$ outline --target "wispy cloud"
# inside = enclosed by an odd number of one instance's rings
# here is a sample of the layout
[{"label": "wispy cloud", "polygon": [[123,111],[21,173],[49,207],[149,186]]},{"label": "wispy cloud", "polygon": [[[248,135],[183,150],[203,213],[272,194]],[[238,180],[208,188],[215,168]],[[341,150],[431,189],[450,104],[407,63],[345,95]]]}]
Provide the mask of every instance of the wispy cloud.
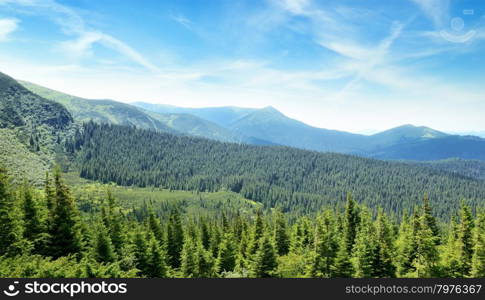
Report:
[{"label": "wispy cloud", "polygon": [[192,29],[192,24],[191,20],[190,20],[184,16],[180,14],[174,15],[176,14],[170,14],[170,18],[174,21],[178,23],[188,29]]},{"label": "wispy cloud", "polygon": [[18,29],[19,20],[18,19],[8,18],[2,18],[4,19],[0,19],[0,42],[8,40],[10,34]]},{"label": "wispy cloud", "polygon": [[0,4],[7,4],[24,6],[30,8],[30,13],[34,13],[47,16],[57,23],[65,34],[69,36],[76,36],[75,39],[64,41],[60,43],[60,49],[70,56],[82,56],[90,53],[94,44],[99,44],[117,52],[132,60],[132,61],[153,72],[160,72],[159,68],[153,64],[141,54],[129,45],[111,35],[95,29],[90,28],[86,23],[82,16],[73,9],[67,6],[61,4],[53,0],[0,0]]}]

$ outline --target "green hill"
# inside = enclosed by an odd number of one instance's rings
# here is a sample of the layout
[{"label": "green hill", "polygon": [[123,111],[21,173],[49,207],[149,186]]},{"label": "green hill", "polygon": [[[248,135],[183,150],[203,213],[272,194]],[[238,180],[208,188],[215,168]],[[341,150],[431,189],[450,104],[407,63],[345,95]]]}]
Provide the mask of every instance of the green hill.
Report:
[{"label": "green hill", "polygon": [[90,100],[77,97],[66,94],[37,85],[29,82],[19,81],[21,84],[34,93],[63,105],[69,110],[77,121],[85,122],[91,120],[96,122],[107,123],[122,125],[135,126],[141,128],[157,130],[167,132],[176,133],[176,131],[158,120],[135,107],[127,104],[111,100]]},{"label": "green hill", "polygon": [[17,83],[14,79],[0,72],[0,127],[4,127],[15,126],[15,127],[24,126],[32,127],[44,125],[57,129],[65,129],[73,120],[71,114],[61,105],[57,103],[38,96]]},{"label": "green hill", "polygon": [[314,152],[285,147],[268,147],[223,143],[201,139],[177,136],[123,127],[90,123],[85,125],[83,136],[72,142],[78,145],[77,159],[81,177],[106,182],[115,182],[121,185],[156,186],[173,189],[209,191],[229,190],[240,193],[246,198],[261,202],[267,207],[279,206],[294,213],[316,211],[324,205],[337,204],[347,192],[352,192],[358,200],[374,207],[380,205],[399,214],[420,202],[424,194],[428,192],[440,215],[446,215],[450,208],[457,208],[461,199],[467,199],[472,203],[480,203],[485,197],[485,186],[482,181],[440,170],[434,170],[427,167],[395,162],[389,162],[338,154]]},{"label": "green hill", "polygon": [[19,84],[12,78],[0,72],[0,164],[7,168],[12,176],[18,180],[26,179],[37,185],[41,183],[45,175],[45,171],[51,167],[55,161],[63,160],[64,154],[62,145],[68,136],[72,136],[75,131],[75,126],[72,116],[64,106],[53,101],[48,100],[33,93]]}]

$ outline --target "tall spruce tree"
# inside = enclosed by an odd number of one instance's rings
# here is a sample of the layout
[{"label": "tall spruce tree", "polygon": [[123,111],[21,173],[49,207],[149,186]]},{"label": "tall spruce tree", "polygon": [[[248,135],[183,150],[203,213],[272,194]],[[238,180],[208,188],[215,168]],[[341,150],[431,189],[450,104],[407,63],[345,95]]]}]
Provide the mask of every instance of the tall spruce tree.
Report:
[{"label": "tall spruce tree", "polygon": [[54,176],[55,192],[55,203],[51,223],[49,230],[50,235],[49,252],[52,256],[56,258],[66,255],[80,253],[82,246],[82,239],[81,235],[79,215],[73,198],[68,187],[63,182],[59,168],[56,168]]},{"label": "tall spruce tree", "polygon": [[136,268],[140,271],[139,275],[149,276],[150,270],[150,255],[148,247],[148,242],[145,234],[138,228],[133,237],[134,251],[135,264]]},{"label": "tall spruce tree", "polygon": [[358,208],[350,193],[347,195],[347,199],[344,216],[342,232],[339,243],[339,245],[335,261],[333,268],[333,273],[335,277],[351,277],[354,272],[353,267],[351,260],[351,252],[354,245],[357,230],[360,220]]},{"label": "tall spruce tree", "polygon": [[460,266],[461,276],[466,276],[470,275],[472,265],[473,247],[473,230],[474,226],[473,217],[469,206],[462,202],[460,213],[460,222],[458,230],[458,236],[457,247],[459,255],[459,260]]},{"label": "tall spruce tree", "polygon": [[251,272],[251,276],[256,278],[260,278],[273,277],[274,273],[277,266],[277,255],[272,241],[268,234],[263,234],[260,240],[259,246],[252,264]]},{"label": "tall spruce tree", "polygon": [[436,244],[438,243],[436,241],[437,237],[433,233],[426,220],[424,215],[419,218],[420,222],[419,230],[417,231],[416,240],[417,247],[416,256],[414,260],[412,265],[415,271],[413,275],[415,277],[422,278],[433,277],[437,276],[438,272],[438,266],[439,256]]},{"label": "tall spruce tree", "polygon": [[352,259],[354,272],[353,276],[355,277],[366,278],[373,277],[377,266],[376,264],[378,260],[377,246],[376,239],[369,238],[375,233],[375,229],[368,211],[363,209],[360,216],[360,222],[352,252]]},{"label": "tall spruce tree", "polygon": [[183,247],[181,253],[181,259],[180,257],[181,264],[180,269],[181,273],[184,278],[195,278],[199,276],[199,259],[197,251],[197,246],[192,236],[186,233],[184,240]]},{"label": "tall spruce tree", "polygon": [[314,248],[309,258],[306,273],[306,277],[323,277],[328,278],[332,276],[332,266],[334,262],[338,245],[336,237],[337,234],[335,230],[335,222],[331,210],[326,210],[323,214],[318,217],[314,236]]},{"label": "tall spruce tree", "polygon": [[11,256],[20,254],[19,244],[22,238],[22,228],[17,219],[15,213],[15,199],[11,192],[8,177],[5,169],[0,167],[0,255],[9,255]]},{"label": "tall spruce tree", "polygon": [[277,251],[279,256],[285,255],[288,253],[289,249],[289,238],[287,230],[287,224],[284,216],[282,212],[278,210],[274,213],[275,220],[274,229],[274,237]]},{"label": "tall spruce tree", "polygon": [[165,254],[162,248],[159,243],[159,241],[154,238],[151,238],[149,243],[148,258],[148,262],[147,266],[146,275],[151,278],[163,278],[167,277],[167,270]]},{"label": "tall spruce tree", "polygon": [[426,225],[430,228],[433,234],[436,238],[435,241],[436,239],[437,244],[440,243],[440,234],[436,219],[433,215],[431,206],[430,206],[428,193],[426,193],[423,198],[423,211],[422,213],[424,217]]},{"label": "tall spruce tree", "polygon": [[171,213],[169,219],[167,230],[167,252],[170,261],[170,265],[174,268],[178,268],[180,265],[180,259],[183,246],[184,242],[184,232],[180,216],[180,212],[175,208]]},{"label": "tall spruce tree", "polygon": [[396,268],[393,262],[394,246],[394,240],[391,226],[387,218],[382,209],[379,208],[376,223],[376,233],[377,237],[376,244],[376,258],[375,267],[373,271],[373,277],[381,277],[388,278],[396,276]]},{"label": "tall spruce tree", "polygon": [[472,264],[471,277],[478,278],[485,278],[485,212],[481,211],[477,216],[476,221],[474,235],[474,244],[472,260]]},{"label": "tall spruce tree", "polygon": [[23,212],[24,234],[24,238],[31,242],[33,246],[33,252],[38,254],[43,252],[45,248],[46,240],[45,227],[42,220],[41,215],[37,201],[33,195],[32,188],[25,181],[22,189],[23,203]]},{"label": "tall spruce tree", "polygon": [[226,233],[223,238],[220,247],[219,245],[219,250],[215,265],[216,273],[226,272],[233,271],[235,267],[236,261],[236,250],[234,246],[234,242],[232,234]]}]

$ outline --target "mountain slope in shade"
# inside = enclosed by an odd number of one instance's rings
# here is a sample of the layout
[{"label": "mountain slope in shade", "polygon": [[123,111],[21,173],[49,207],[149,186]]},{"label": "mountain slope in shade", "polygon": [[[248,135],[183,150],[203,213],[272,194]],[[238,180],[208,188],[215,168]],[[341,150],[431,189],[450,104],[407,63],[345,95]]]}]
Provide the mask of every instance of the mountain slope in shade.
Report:
[{"label": "mountain slope in shade", "polygon": [[22,86],[14,79],[0,72],[0,127],[15,126],[28,126],[33,127],[41,125],[46,125],[58,129],[66,128],[73,120],[71,114],[61,105],[53,101],[48,100],[33,93]]},{"label": "mountain slope in shade", "polygon": [[369,157],[381,159],[391,159],[414,160],[422,161],[429,160],[441,160],[451,158],[474,159],[485,160],[485,139],[473,136],[459,136],[452,135],[444,137],[412,141],[398,144],[383,148],[370,154]]},{"label": "mountain slope in shade", "polygon": [[262,109],[256,110],[231,124],[230,128],[235,131],[249,136],[253,136],[261,139],[270,141],[278,144],[300,148],[319,151],[343,152],[348,153],[360,150],[360,145],[365,144],[366,136],[333,130],[322,129],[310,126],[301,122],[287,117],[273,107],[267,107]]}]

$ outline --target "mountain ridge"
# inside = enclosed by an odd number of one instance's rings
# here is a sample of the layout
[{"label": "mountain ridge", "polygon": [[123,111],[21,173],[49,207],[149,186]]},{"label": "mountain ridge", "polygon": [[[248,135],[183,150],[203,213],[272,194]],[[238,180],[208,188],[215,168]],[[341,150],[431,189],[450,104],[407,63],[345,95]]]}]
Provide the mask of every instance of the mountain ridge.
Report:
[{"label": "mountain ridge", "polygon": [[[381,159],[437,160],[455,157],[469,159],[485,159],[481,153],[485,152],[484,140],[478,137],[472,139],[456,135],[452,135],[424,126],[417,126],[406,124],[370,135],[365,135],[314,127],[295,119],[289,118],[271,105],[259,109],[230,106],[198,108],[186,108],[169,105],[135,102],[128,104],[110,100],[89,100],[69,95],[26,82],[20,81],[23,85],[44,97],[49,98],[65,105],[78,120],[87,121],[88,119],[115,124],[135,126],[148,129],[154,129],[176,134],[183,134],[208,138],[221,141],[265,145],[282,145],[316,151],[345,153]],[[455,145],[453,151],[443,151],[451,145]],[[468,147],[474,151],[466,151],[464,147]]]}]

